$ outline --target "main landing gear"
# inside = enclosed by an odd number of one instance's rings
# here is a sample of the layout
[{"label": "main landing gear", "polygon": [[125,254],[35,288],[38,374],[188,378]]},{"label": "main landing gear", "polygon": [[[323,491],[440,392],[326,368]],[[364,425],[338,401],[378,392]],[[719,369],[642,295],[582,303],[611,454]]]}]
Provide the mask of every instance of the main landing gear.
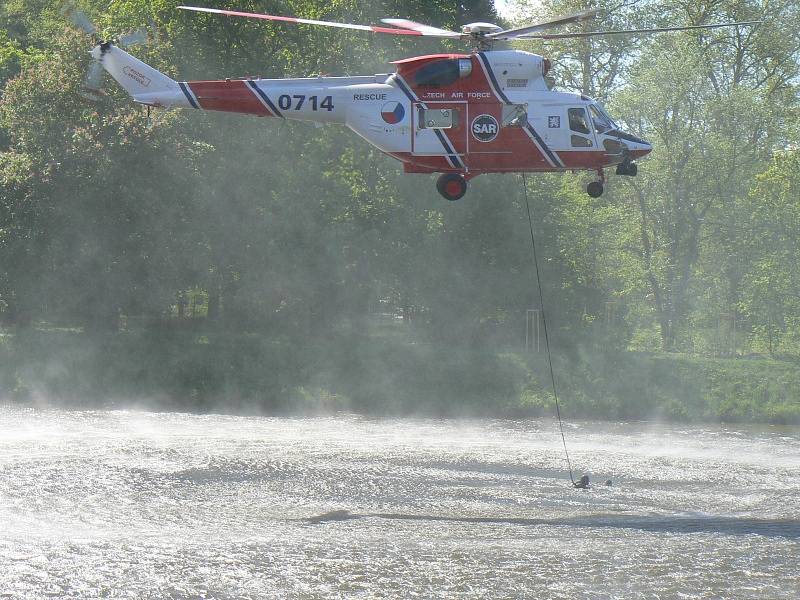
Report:
[{"label": "main landing gear", "polygon": [[437,189],[444,198],[450,201],[455,201],[461,199],[467,191],[467,183],[464,177],[455,173],[445,173],[440,176],[437,181]]},{"label": "main landing gear", "polygon": [[594,198],[598,198],[603,194],[604,188],[602,181],[593,181],[587,185],[587,192],[590,197]]},{"label": "main landing gear", "polygon": [[590,197],[595,198],[600,197],[603,193],[604,189],[605,177],[603,169],[598,169],[599,180],[591,182],[587,186],[587,193]]}]

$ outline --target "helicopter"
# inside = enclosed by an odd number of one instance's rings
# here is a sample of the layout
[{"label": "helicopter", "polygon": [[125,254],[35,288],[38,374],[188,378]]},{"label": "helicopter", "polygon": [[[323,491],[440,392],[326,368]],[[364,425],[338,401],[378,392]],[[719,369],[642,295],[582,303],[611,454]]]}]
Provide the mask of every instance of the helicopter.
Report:
[{"label": "helicopter", "polygon": [[[182,10],[236,17],[368,31],[381,34],[443,38],[470,43],[471,52],[424,55],[393,61],[395,73],[347,77],[326,76],[274,79],[251,78],[198,81],[176,81],[126,52],[113,41],[99,41],[91,52],[93,60],[85,87],[91,92],[99,91],[99,75],[104,68],[137,103],[151,107],[222,111],[345,126],[384,153],[402,162],[404,173],[439,174],[435,187],[447,201],[462,199],[472,178],[487,173],[594,171],[598,176],[585,190],[594,199],[604,194],[605,169],[613,167],[618,176],[637,176],[637,160],[652,151],[652,144],[622,129],[597,101],[583,95],[554,90],[550,78],[551,60],[523,50],[493,49],[497,41],[582,38],[606,35],[628,35],[755,25],[760,21],[748,21],[640,29],[547,33],[554,28],[595,18],[597,10],[588,10],[507,30],[495,24],[479,22],[464,25],[459,33],[403,19],[382,19],[383,26],[353,24],[190,6],[177,6]],[[94,36],[97,32],[85,16],[75,14],[72,20]]]}]

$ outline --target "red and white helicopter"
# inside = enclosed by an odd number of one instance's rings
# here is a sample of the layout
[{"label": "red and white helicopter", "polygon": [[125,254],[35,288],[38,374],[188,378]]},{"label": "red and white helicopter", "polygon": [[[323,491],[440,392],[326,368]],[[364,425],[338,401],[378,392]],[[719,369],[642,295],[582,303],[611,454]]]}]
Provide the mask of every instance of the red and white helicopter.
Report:
[{"label": "red and white helicopter", "polygon": [[[757,21],[646,29],[560,33],[542,33],[553,28],[594,18],[596,10],[586,11],[540,23],[505,30],[492,23],[465,24],[460,33],[401,19],[382,19],[388,27],[351,24],[180,5],[179,9],[223,15],[360,30],[386,34],[436,37],[470,42],[473,50],[468,54],[437,54],[394,61],[396,73],[353,77],[320,77],[285,79],[232,79],[178,82],[140,61],[111,42],[100,42],[93,50],[95,81],[101,66],[139,103],[154,107],[174,107],[222,111],[344,125],[387,154],[401,161],[406,173],[441,173],[436,187],[447,200],[459,200],[466,192],[468,180],[482,173],[595,170],[599,178],[587,185],[587,193],[594,198],[603,194],[604,168],[614,166],[618,175],[636,176],[636,160],[652,151],[650,143],[622,130],[597,102],[585,96],[551,90],[546,79],[551,61],[541,56],[520,50],[492,50],[494,43],[506,40],[577,38],[602,35],[633,34],[751,25]],[[92,34],[94,29],[83,16],[75,20]]]}]

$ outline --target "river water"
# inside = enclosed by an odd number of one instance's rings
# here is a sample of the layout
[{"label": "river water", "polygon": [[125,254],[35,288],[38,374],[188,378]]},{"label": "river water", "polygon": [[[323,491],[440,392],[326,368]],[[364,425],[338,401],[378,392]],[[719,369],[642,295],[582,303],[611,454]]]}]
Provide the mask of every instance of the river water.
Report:
[{"label": "river water", "polygon": [[586,422],[566,424],[565,434],[576,473],[591,472],[593,489],[572,490],[556,423],[544,420],[513,421],[375,420],[359,417],[275,418],[116,411],[63,411],[0,406],[0,597],[19,598],[734,598],[800,598],[800,431],[791,429]]}]

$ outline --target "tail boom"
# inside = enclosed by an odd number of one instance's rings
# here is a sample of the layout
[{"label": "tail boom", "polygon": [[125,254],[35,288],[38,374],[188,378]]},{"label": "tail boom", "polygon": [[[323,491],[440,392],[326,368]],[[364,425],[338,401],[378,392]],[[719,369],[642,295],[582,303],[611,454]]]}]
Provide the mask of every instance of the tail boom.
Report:
[{"label": "tail boom", "polygon": [[375,83],[375,78],[364,77],[354,78],[323,77],[296,79],[229,79],[210,81],[198,81],[178,82],[115,46],[106,43],[96,46],[92,51],[92,55],[119,84],[139,103],[152,106],[169,108],[176,107],[240,113],[268,117],[277,117],[328,123],[345,123],[346,105],[342,95],[349,85],[356,83]]},{"label": "tail boom", "polygon": [[266,117],[275,117],[324,123],[345,123],[347,102],[347,78],[258,79],[250,78],[183,82],[179,86],[191,106],[198,109],[240,113]]}]

